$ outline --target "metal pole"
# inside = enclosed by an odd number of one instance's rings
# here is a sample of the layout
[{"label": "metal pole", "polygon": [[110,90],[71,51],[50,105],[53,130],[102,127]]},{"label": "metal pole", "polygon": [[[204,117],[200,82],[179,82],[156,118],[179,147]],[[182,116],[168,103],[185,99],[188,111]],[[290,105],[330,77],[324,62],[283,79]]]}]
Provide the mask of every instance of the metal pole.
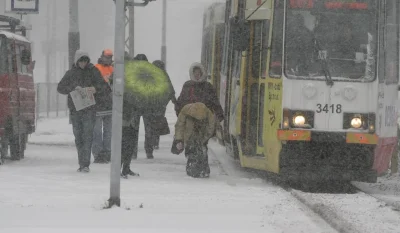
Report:
[{"label": "metal pole", "polygon": [[75,53],[80,47],[80,43],[79,22],[79,13],[78,0],[69,0],[69,18],[70,16],[69,23],[68,43],[69,49],[69,68],[71,68],[74,63],[74,59]]},{"label": "metal pole", "polygon": [[110,191],[109,208],[115,205],[120,206],[120,182],[121,160],[121,151],[122,129],[122,117],[123,97],[125,81],[124,78],[124,62],[125,40],[125,0],[116,0],[115,9],[116,7],[115,22],[115,43],[114,47],[115,51],[114,58],[115,56],[115,65],[113,91],[112,125],[112,158],[110,180]]},{"label": "metal pole", "polygon": [[[64,61],[63,68],[63,72],[62,72],[63,74],[67,72],[68,68],[67,70],[68,64],[68,55],[64,55]],[[65,99],[65,114],[67,117],[68,113],[68,96],[66,96]]]},{"label": "metal pole", "polygon": [[56,92],[56,116],[58,119],[59,113],[59,93]]},{"label": "metal pole", "polygon": [[[52,22],[51,33],[51,60],[53,64],[51,66],[51,91],[56,90],[55,85],[52,84],[56,82],[56,76],[57,70],[56,72],[56,67],[58,67],[57,60],[57,56],[56,37],[57,30],[56,25],[57,21],[57,1],[52,1],[53,8],[52,13],[52,17],[51,24]],[[57,91],[55,91],[56,97],[56,105],[57,103],[56,110],[56,115],[58,118],[58,95]],[[53,99],[54,97],[50,98]]]},{"label": "metal pole", "polygon": [[[46,98],[47,102],[47,109],[46,107],[47,113],[47,117],[49,117],[50,108],[51,102],[51,97],[50,99],[51,91],[50,78],[51,76],[50,71],[51,73],[50,65],[51,47],[52,46],[48,46],[46,49],[46,70],[47,94]],[[50,30],[50,23],[52,19],[50,16],[50,1],[47,5],[47,20],[46,24],[47,28],[46,27],[47,33],[47,40],[49,41],[51,37]]]},{"label": "metal pole", "polygon": [[36,85],[36,110],[35,125],[35,129],[37,129],[37,123],[39,117],[40,117],[39,113],[40,115],[40,84],[36,84],[35,87]]},{"label": "metal pole", "polygon": [[129,35],[129,55],[132,57],[134,57],[134,31],[135,27],[134,22],[134,6],[129,6],[129,15],[128,19]]},{"label": "metal pole", "polygon": [[166,29],[167,22],[166,24],[167,16],[166,18],[167,10],[167,1],[165,0],[163,0],[163,4],[162,17],[163,21],[162,22],[162,40],[161,55],[161,59],[164,63],[166,69],[166,56],[167,56],[166,35],[167,27]]}]

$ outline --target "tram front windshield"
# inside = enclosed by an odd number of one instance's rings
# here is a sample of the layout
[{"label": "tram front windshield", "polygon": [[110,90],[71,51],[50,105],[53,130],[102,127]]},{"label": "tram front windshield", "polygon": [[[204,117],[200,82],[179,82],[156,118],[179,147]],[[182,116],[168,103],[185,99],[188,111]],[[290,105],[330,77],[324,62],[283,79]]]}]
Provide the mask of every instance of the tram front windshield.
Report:
[{"label": "tram front windshield", "polygon": [[[323,0],[287,0],[287,6],[285,34],[285,73],[288,78],[315,79],[323,79],[328,69],[333,80],[346,80],[373,81],[375,78],[377,54],[377,25],[378,17],[377,10],[379,1],[367,0],[354,2]],[[326,66],[322,66],[322,62],[326,62]]]}]

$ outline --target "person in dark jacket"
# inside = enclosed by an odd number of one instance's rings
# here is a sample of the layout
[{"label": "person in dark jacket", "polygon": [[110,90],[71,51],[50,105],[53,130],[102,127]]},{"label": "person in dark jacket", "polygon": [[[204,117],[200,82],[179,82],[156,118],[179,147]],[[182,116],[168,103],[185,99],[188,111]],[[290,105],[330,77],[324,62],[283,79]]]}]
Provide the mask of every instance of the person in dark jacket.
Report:
[{"label": "person in dark jacket", "polygon": [[[165,64],[163,61],[159,60],[155,60],[154,62],[153,60],[153,64],[162,70],[167,74],[169,83],[170,83],[170,90],[171,88],[170,96],[169,98],[174,105],[176,104],[176,102],[175,91],[171,81],[167,72],[166,73]],[[155,135],[154,142],[154,149],[159,149],[159,147],[160,135]],[[166,108],[166,106],[163,110],[163,116],[165,116]]]},{"label": "person in dark jacket", "polygon": [[[110,162],[111,156],[111,136],[112,114],[112,95],[111,92],[109,96],[104,96],[104,100],[99,104],[97,108],[96,121],[94,129],[93,141],[92,148],[92,153],[94,157],[94,163],[106,163]],[[98,60],[98,64],[95,65],[100,72],[105,82],[110,86],[110,79],[112,79],[114,68],[112,64],[113,52],[109,49],[105,49]]]},{"label": "person in dark jacket", "polygon": [[182,108],[186,105],[192,103],[200,102],[206,105],[216,116],[219,122],[224,121],[224,115],[223,110],[220,104],[217,96],[216,91],[212,84],[206,81],[206,75],[205,70],[202,64],[198,63],[193,63],[190,68],[189,72],[190,76],[190,80],[184,83],[181,93],[176,102],[175,107],[176,115],[178,116]]},{"label": "person in dark jacket", "polygon": [[[78,172],[89,172],[93,134],[93,130],[95,122],[96,112],[96,105],[101,104],[105,96],[109,95],[111,93],[111,89],[103,79],[99,71],[90,61],[88,53],[78,50],[75,54],[74,64],[72,68],[66,72],[64,76],[58,84],[57,91],[61,94],[68,95],[68,105],[70,112],[70,117],[73,128],[73,132],[75,137],[75,143],[77,148],[79,164]],[[71,92],[76,91],[84,95],[84,87],[89,92],[93,93],[96,103],[96,104],[77,111],[71,96]]]},{"label": "person in dark jacket", "polygon": [[[152,129],[150,123],[151,117],[155,110],[151,107],[144,109],[138,109],[137,106],[132,106],[129,102],[128,104],[127,98],[124,97],[123,114],[122,142],[121,149],[121,165],[122,167],[121,176],[126,179],[128,175],[135,176],[139,175],[130,169],[130,164],[132,159],[136,159],[138,151],[138,142],[140,122],[140,118],[142,115],[143,119],[145,128],[145,148],[146,154],[148,159],[153,159],[153,133],[149,131]],[[125,54],[125,59],[129,60],[144,61],[148,61],[146,55],[142,54],[138,54],[133,58]]]},{"label": "person in dark jacket", "polygon": [[[175,105],[175,110],[178,117],[182,115],[181,112],[184,107],[194,103],[201,103],[205,105],[208,110],[212,112],[216,117],[218,122],[222,122],[224,119],[224,115],[223,110],[220,104],[217,96],[216,91],[212,84],[206,81],[206,75],[204,67],[201,63],[193,63],[189,70],[190,80],[184,83],[180,96],[179,96]],[[208,140],[206,140],[201,147],[201,157],[202,156],[200,169],[202,177],[209,177],[210,173],[210,168],[208,162],[208,153],[207,155],[208,147],[207,149]],[[187,148],[186,155],[198,156],[199,151],[198,150],[200,147],[196,146],[194,150]],[[183,143],[178,143],[176,146],[178,150],[183,150]],[[188,161],[188,167],[192,162],[194,161]],[[192,156],[188,156],[189,160]],[[212,135],[216,132],[213,128],[214,132]],[[174,145],[176,140],[174,139]]]}]

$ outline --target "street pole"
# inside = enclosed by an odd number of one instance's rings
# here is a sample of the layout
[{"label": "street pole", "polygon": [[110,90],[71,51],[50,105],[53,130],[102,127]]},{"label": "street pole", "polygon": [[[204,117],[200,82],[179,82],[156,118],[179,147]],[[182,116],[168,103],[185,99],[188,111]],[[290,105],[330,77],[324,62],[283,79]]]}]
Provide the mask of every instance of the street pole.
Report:
[{"label": "street pole", "polygon": [[111,158],[110,191],[110,198],[108,202],[110,208],[115,205],[120,206],[120,183],[121,161],[121,152],[122,130],[122,117],[123,97],[125,81],[124,78],[124,62],[125,40],[125,0],[115,0],[115,7],[116,11],[115,16],[115,43],[114,47],[115,53],[114,55],[115,59],[115,66],[113,86],[113,97],[112,120],[112,139]]},{"label": "street pole", "polygon": [[[50,94],[51,96],[51,83],[50,85],[51,80],[51,76],[50,71],[51,73],[50,64],[50,60],[51,52],[52,48],[51,45],[47,45],[46,50],[46,80],[47,86],[46,84],[47,92],[47,99],[46,97],[47,105],[46,109],[47,113],[47,117],[49,117],[51,101]],[[50,16],[50,2],[48,2],[47,7],[47,17],[46,28],[47,40],[49,41],[51,37],[50,28],[50,23],[53,19]]]},{"label": "street pole", "polygon": [[[50,67],[51,74],[51,78],[50,76],[51,82],[51,89],[53,89],[53,83],[57,82],[56,81],[56,76],[57,72],[56,71],[56,67],[58,66],[57,61],[57,53],[56,40],[57,26],[56,28],[57,19],[56,21],[57,15],[57,1],[52,1],[53,7],[51,24],[52,22],[51,31],[51,45],[50,43],[51,49],[51,55],[50,53],[51,60],[50,65],[51,63],[51,69]],[[58,118],[58,94],[56,94],[56,115]]]},{"label": "street pole", "polygon": [[78,13],[79,8],[78,4],[78,0],[69,0],[69,31],[68,35],[69,57],[69,68],[71,68],[74,63],[74,59],[75,53],[80,47],[80,43],[79,22],[79,11]]},{"label": "street pole", "polygon": [[163,0],[162,21],[162,40],[161,55],[161,59],[164,63],[166,69],[166,58],[167,54],[166,37],[166,23],[167,5],[167,1],[165,0]]},{"label": "street pole", "polygon": [[128,51],[130,56],[133,57],[134,57],[134,27],[135,29],[134,22],[134,8],[136,8],[132,5],[133,6],[129,6],[129,15],[128,19],[129,21],[128,26],[129,24],[129,51]]}]

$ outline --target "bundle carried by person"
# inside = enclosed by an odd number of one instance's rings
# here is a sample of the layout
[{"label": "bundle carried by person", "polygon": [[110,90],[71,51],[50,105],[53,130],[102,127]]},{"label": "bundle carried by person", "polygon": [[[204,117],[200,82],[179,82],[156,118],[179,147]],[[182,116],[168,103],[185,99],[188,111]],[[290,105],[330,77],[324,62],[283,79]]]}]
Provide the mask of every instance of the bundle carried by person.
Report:
[{"label": "bundle carried by person", "polygon": [[205,104],[199,102],[195,102],[197,103],[188,104],[184,106],[179,115],[175,127],[175,135],[173,144],[171,152],[175,154],[179,154],[184,150],[177,150],[176,145],[179,143],[183,143],[186,148],[195,145],[200,145],[207,144],[208,140],[213,136],[215,129],[215,123],[216,119],[212,111],[207,108]]},{"label": "bundle carried by person", "polygon": [[175,135],[173,145],[171,152],[175,154],[180,154],[185,149],[185,157],[187,158],[186,171],[187,175],[196,178],[201,177],[205,178],[210,176],[210,169],[208,161],[207,147],[208,141],[212,136],[215,130],[215,117],[212,111],[206,107],[206,105],[200,102],[185,105],[179,113],[178,120],[175,126]]}]

